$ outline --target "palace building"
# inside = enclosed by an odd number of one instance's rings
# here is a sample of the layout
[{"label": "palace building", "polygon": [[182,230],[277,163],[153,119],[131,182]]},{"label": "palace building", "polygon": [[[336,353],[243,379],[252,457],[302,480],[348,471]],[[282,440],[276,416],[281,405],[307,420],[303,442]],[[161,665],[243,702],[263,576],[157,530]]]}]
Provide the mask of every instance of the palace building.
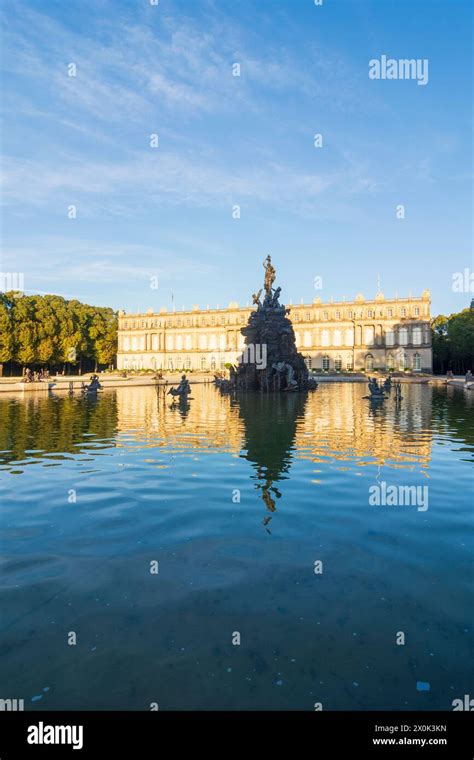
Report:
[{"label": "palace building", "polygon": [[[387,369],[432,372],[432,360],[430,317],[430,293],[426,289],[420,297],[387,299],[379,292],[373,300],[367,300],[360,294],[352,301],[322,303],[319,297],[310,304],[290,305],[289,317],[293,325],[298,349],[305,359],[309,368],[319,371],[334,371]],[[226,363],[237,364],[245,345],[240,329],[245,326],[254,307],[239,307],[238,303],[232,301],[227,308],[201,309],[196,304],[192,310],[170,311],[162,307],[157,313],[150,309],[146,313],[130,314],[119,311],[117,367],[121,370],[133,369],[214,371],[224,368]]]}]

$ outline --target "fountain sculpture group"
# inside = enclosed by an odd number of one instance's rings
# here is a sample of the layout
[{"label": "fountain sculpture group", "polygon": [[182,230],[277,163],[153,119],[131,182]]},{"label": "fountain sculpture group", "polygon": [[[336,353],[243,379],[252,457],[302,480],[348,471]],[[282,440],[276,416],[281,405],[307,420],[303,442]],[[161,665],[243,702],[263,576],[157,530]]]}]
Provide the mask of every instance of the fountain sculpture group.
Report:
[{"label": "fountain sculpture group", "polygon": [[[230,380],[217,383],[223,391],[235,390],[239,391],[286,392],[313,390],[317,387],[317,382],[311,377],[303,356],[297,351],[292,323],[287,316],[289,309],[279,302],[281,288],[272,288],[277,274],[268,255],[263,264],[265,270],[264,287],[253,295],[253,303],[256,308],[251,314],[248,323],[241,331],[245,339],[245,347],[237,367],[230,370]],[[263,301],[260,300],[264,289]]]}]

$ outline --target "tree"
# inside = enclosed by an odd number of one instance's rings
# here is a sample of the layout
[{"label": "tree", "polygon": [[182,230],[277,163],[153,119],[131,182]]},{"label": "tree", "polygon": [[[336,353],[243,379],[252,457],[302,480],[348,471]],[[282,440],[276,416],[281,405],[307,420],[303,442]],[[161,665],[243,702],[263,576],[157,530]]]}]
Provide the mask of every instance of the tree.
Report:
[{"label": "tree", "polygon": [[12,361],[13,357],[13,338],[12,315],[12,307],[14,299],[11,295],[4,293],[0,293],[0,366],[3,370],[3,364]]}]

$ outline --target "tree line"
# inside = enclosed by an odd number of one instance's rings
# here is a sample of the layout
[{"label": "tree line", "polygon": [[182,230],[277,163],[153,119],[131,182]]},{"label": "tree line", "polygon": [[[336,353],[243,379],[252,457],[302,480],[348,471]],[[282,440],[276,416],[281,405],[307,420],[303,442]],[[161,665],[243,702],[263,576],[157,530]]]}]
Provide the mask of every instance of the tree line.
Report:
[{"label": "tree line", "polygon": [[433,372],[443,374],[450,370],[455,374],[464,374],[469,370],[474,370],[474,309],[471,307],[449,316],[440,315],[433,319],[431,324],[432,334]]},{"label": "tree line", "polygon": [[0,368],[3,374],[20,374],[25,367],[32,369],[48,368],[52,372],[85,372],[109,366],[114,363],[117,350],[117,315],[112,308],[91,306],[75,300],[68,300],[56,295],[22,295],[17,292],[0,293]]}]

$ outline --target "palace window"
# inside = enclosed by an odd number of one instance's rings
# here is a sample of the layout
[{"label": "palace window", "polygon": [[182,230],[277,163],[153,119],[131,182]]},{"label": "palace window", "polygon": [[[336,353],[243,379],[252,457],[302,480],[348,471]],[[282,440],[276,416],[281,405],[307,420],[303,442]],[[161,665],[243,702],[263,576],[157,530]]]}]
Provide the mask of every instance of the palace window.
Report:
[{"label": "palace window", "polygon": [[328,311],[323,311],[323,320],[326,321],[328,320]]},{"label": "palace window", "polygon": [[127,329],[128,327],[128,323],[126,320],[123,324],[124,329]]},{"label": "palace window", "polygon": [[399,329],[399,344],[402,345],[407,345],[408,341],[408,331],[406,327],[403,327]]},{"label": "palace window", "polygon": [[374,316],[374,314],[373,310],[369,309],[367,313],[368,318],[373,318]]},{"label": "palace window", "polygon": [[305,358],[305,362],[308,369],[311,369],[312,365],[312,360],[309,356]]},{"label": "palace window", "polygon": [[192,347],[192,340],[191,335],[186,335],[185,338],[185,348],[186,350],[190,350]]},{"label": "palace window", "polygon": [[403,350],[398,352],[398,368],[400,371],[404,371],[405,367],[405,354]]},{"label": "palace window", "polygon": [[334,363],[334,367],[336,371],[341,371],[342,367],[342,361],[341,357],[336,357]]},{"label": "palace window", "polygon": [[166,349],[169,350],[173,350],[174,343],[173,341],[173,337],[171,336],[167,336],[166,341]]},{"label": "palace window", "polygon": [[142,320],[141,325],[142,328],[146,327],[145,326],[145,321]]},{"label": "palace window", "polygon": [[216,359],[213,355],[213,357],[211,357],[210,368],[211,370],[215,370],[216,368]]},{"label": "palace window", "polygon": [[181,320],[180,317],[177,321],[177,327],[181,327]]},{"label": "palace window", "polygon": [[421,345],[422,343],[422,328],[419,326],[415,326],[412,331],[412,341],[414,345]]},{"label": "palace window", "polygon": [[328,371],[330,367],[330,361],[329,356],[325,355],[322,359],[322,367],[323,371]]},{"label": "palace window", "polygon": [[401,317],[406,317],[407,313],[407,309],[404,307],[402,307],[400,311]]},{"label": "palace window", "polygon": [[311,317],[310,313],[308,312],[306,312],[305,315],[305,319],[306,321],[310,321]]},{"label": "palace window", "polygon": [[186,326],[191,326],[191,318],[189,317],[187,318],[186,319]]},{"label": "palace window", "polygon": [[216,322],[216,320],[215,316],[212,316],[211,319],[211,325],[214,326],[215,326]]},{"label": "palace window", "polygon": [[395,334],[394,330],[390,329],[387,329],[385,335],[385,342],[386,346],[393,346],[395,343]]},{"label": "palace window", "polygon": [[352,371],[353,369],[353,363],[352,359],[348,359],[346,363],[346,368],[348,371]]},{"label": "palace window", "polygon": [[333,333],[333,345],[336,346],[341,346],[342,344],[342,335],[341,330],[336,329]]},{"label": "palace window", "polygon": [[369,346],[374,344],[374,327],[372,326],[367,326],[365,329],[365,344]]},{"label": "palace window", "polygon": [[414,307],[414,316],[417,317],[421,314],[420,313],[419,307]]},{"label": "palace window", "polygon": [[176,337],[176,350],[182,350],[183,346],[183,342],[181,334]]},{"label": "palace window", "polygon": [[392,318],[393,316],[393,308],[388,308],[387,310],[387,314],[388,318]]},{"label": "palace window", "polygon": [[206,370],[206,358],[205,356],[201,356],[200,365],[201,363],[201,370]]},{"label": "palace window", "polygon": [[348,318],[351,319],[354,317],[354,314],[352,310],[349,310],[347,314]]},{"label": "palace window", "polygon": [[225,316],[223,315],[222,314],[219,318],[219,322],[221,325],[225,325]]},{"label": "palace window", "polygon": [[186,357],[185,359],[184,368],[187,369],[191,369],[191,361],[190,357]]},{"label": "palace window", "polygon": [[125,337],[123,340],[123,350],[128,352],[130,343],[128,337]]},{"label": "palace window", "polygon": [[131,346],[133,351],[136,351],[138,347],[137,338],[135,337],[132,338]]},{"label": "palace window", "polygon": [[336,319],[340,319],[341,317],[341,313],[340,311],[336,311],[335,313],[335,317]]},{"label": "palace window", "polygon": [[169,370],[173,370],[173,360],[174,359],[170,358],[168,360],[168,368]]},{"label": "palace window", "polygon": [[353,346],[354,344],[354,330],[351,328],[347,328],[345,331],[345,345],[349,346]]},{"label": "palace window", "polygon": [[415,353],[413,359],[413,370],[418,371],[422,370],[421,369],[421,357],[419,353]]},{"label": "palace window", "polygon": [[366,358],[365,359],[365,365],[366,371],[373,371],[374,365],[374,359],[372,354],[367,354]]},{"label": "palace window", "polygon": [[312,343],[312,338],[311,333],[312,332],[306,331],[304,333],[304,346],[307,347],[311,347]]},{"label": "palace window", "polygon": [[199,348],[202,350],[206,350],[207,348],[207,336],[204,334],[203,334],[199,336]]},{"label": "palace window", "polygon": [[299,322],[299,316],[298,312],[295,311],[294,314],[293,319],[295,322]]},{"label": "palace window", "polygon": [[225,359],[221,359],[220,362],[220,369],[223,370],[225,369]]},{"label": "palace window", "polygon": [[246,316],[242,315],[240,317],[240,323],[243,324],[245,323],[245,317]]},{"label": "palace window", "polygon": [[321,345],[325,347],[330,345],[329,331],[327,330],[323,330],[322,332],[321,341]]}]

